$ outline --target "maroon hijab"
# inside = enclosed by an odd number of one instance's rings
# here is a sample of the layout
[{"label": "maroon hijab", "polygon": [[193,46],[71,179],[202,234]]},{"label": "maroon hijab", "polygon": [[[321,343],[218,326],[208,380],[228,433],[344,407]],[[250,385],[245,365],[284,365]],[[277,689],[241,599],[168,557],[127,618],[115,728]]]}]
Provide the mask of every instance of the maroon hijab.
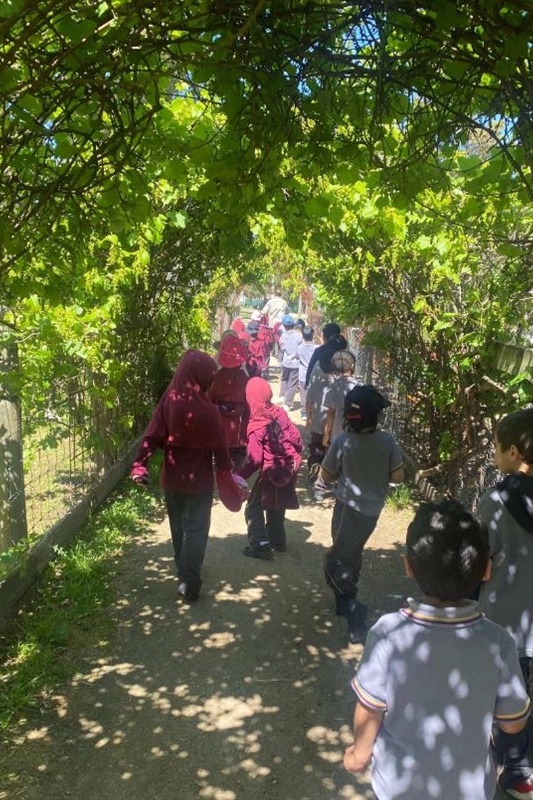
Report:
[{"label": "maroon hijab", "polygon": [[272,390],[270,384],[264,379],[260,377],[253,377],[248,382],[246,388],[246,398],[250,407],[251,415],[247,430],[249,434],[254,431],[264,427],[269,424],[272,420],[276,419],[282,427],[285,427],[289,419],[285,411],[271,402],[272,398]]},{"label": "maroon hijab", "polygon": [[192,349],[184,354],[166,391],[163,400],[163,413],[168,433],[167,444],[188,449],[216,449],[225,446],[225,440],[218,408],[208,397],[206,393],[210,387],[218,367],[213,358],[201,351]]}]

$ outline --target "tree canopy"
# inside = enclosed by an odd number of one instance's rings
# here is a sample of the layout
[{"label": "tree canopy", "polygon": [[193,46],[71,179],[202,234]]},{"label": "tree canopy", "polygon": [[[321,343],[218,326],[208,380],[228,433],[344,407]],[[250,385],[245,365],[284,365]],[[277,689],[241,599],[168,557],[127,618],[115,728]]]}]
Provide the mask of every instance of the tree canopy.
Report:
[{"label": "tree canopy", "polygon": [[[290,179],[296,174],[309,181],[328,171],[345,181],[372,167],[400,193],[412,195],[429,183],[442,181],[448,158],[476,130],[484,131],[508,167],[508,190],[531,195],[532,126],[530,117],[533,16],[529,3],[516,0],[448,0],[346,3],[333,0],[287,0],[147,2],[122,0],[107,2],[4,0],[0,4],[0,94],[3,109],[0,148],[3,188],[0,206],[1,279],[16,265],[43,257],[60,271],[79,257],[89,232],[129,232],[151,213],[155,184],[163,178],[181,194],[182,201],[209,203],[209,227],[232,232],[223,243],[235,245],[236,230],[246,238],[248,213],[270,207],[290,221],[284,210],[294,197]],[[501,160],[493,175],[499,179]]]}]

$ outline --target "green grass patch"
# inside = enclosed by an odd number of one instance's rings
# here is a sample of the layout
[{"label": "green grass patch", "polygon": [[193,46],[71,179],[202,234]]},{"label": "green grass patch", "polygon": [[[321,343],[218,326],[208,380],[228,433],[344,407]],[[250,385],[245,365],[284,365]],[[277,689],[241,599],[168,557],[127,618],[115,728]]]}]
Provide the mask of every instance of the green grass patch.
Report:
[{"label": "green grass patch", "polygon": [[105,647],[113,629],[113,622],[106,610],[114,598],[115,564],[134,534],[142,533],[148,522],[161,515],[161,502],[154,492],[143,491],[126,479],[95,515],[82,529],[71,546],[65,549],[57,548],[55,560],[48,565],[39,582],[35,597],[29,605],[22,609],[6,632],[0,643],[0,729],[8,733],[28,710],[39,705],[43,698],[77,671],[80,652],[89,647]]},{"label": "green grass patch", "polygon": [[399,511],[402,511],[412,507],[413,503],[412,489],[406,484],[400,484],[391,488],[386,500],[386,507]]}]

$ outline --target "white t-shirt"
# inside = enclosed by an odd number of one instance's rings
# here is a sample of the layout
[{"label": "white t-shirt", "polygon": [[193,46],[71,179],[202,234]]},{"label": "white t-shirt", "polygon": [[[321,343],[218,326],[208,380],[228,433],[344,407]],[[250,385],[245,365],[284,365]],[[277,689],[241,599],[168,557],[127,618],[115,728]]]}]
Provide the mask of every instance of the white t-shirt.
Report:
[{"label": "white t-shirt", "polygon": [[281,296],[272,296],[267,302],[263,308],[261,313],[268,316],[268,321],[270,328],[277,322],[281,322],[282,318],[289,310],[287,302]]}]

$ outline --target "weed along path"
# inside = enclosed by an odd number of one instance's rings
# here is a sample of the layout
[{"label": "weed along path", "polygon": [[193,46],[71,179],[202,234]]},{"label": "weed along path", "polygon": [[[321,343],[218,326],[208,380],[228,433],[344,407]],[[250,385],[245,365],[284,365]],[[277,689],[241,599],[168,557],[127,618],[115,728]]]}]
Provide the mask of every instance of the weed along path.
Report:
[{"label": "weed along path", "polygon": [[[341,767],[342,751],[349,742],[353,700],[350,681],[362,647],[348,644],[344,621],[334,615],[331,595],[322,577],[322,556],[329,542],[332,501],[311,505],[303,476],[299,488],[301,508],[288,514],[288,550],[269,563],[240,555],[245,542],[243,513],[233,515],[216,502],[204,572],[204,590],[199,602],[189,607],[176,601],[176,582],[166,519],[135,540],[119,564],[116,579],[116,599],[109,611],[114,623],[114,634],[104,645],[86,651],[77,676],[48,699],[40,710],[31,715],[10,747],[7,777],[0,789],[1,800],[108,800],[264,800],[371,800],[368,775],[353,779]],[[394,609],[413,588],[403,575],[400,554],[410,513],[387,508],[366,549],[360,593],[371,609],[371,618]]]}]

